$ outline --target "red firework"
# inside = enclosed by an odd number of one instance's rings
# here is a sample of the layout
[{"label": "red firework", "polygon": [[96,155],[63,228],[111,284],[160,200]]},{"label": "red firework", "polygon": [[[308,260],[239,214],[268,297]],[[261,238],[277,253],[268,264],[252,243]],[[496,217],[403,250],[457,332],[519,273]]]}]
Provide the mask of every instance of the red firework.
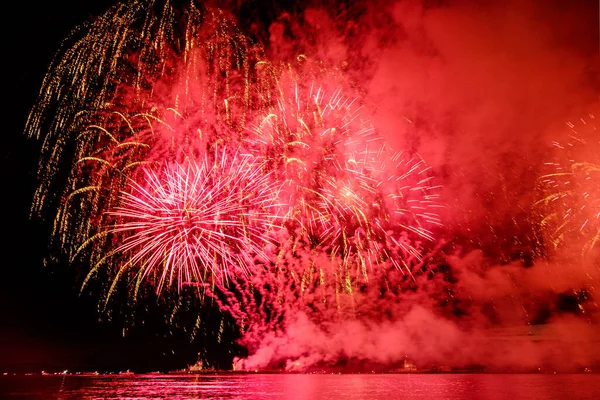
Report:
[{"label": "red firework", "polygon": [[301,66],[297,71],[289,66],[279,68],[269,65],[265,67],[275,83],[270,108],[249,128],[252,153],[285,185],[281,192],[284,220],[294,244],[292,252],[302,248],[329,254],[333,258],[338,258],[345,276],[355,276],[350,267],[355,265],[364,279],[368,279],[368,270],[388,261],[410,273],[410,265],[420,261],[423,242],[433,240],[432,226],[440,224],[437,214],[436,188],[431,183],[431,172],[419,156],[392,152],[370,122],[358,96],[345,95],[339,76],[334,73],[307,73],[311,66]]},{"label": "red firework", "polygon": [[274,241],[269,233],[275,228],[277,217],[273,214],[276,204],[278,185],[272,182],[268,174],[263,174],[260,168],[247,157],[237,155],[229,156],[223,152],[215,152],[215,159],[209,160],[208,156],[198,162],[190,161],[180,164],[165,164],[159,169],[145,168],[142,179],[131,180],[128,191],[122,192],[120,205],[109,212],[118,222],[106,232],[119,239],[114,251],[124,261],[121,265],[119,274],[130,269],[135,270],[140,281],[151,277],[158,291],[168,284],[178,283],[179,288],[184,283],[215,281],[222,283],[232,277],[250,273],[255,264],[269,261],[264,248]]}]

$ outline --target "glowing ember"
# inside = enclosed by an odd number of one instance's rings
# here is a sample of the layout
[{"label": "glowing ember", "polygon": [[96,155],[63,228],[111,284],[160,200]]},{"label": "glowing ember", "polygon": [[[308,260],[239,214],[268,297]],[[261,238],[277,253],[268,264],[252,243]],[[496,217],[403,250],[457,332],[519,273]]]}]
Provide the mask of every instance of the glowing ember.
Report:
[{"label": "glowing ember", "polygon": [[581,246],[582,255],[586,255],[595,248],[600,237],[600,159],[595,149],[598,141],[594,115],[586,119],[581,119],[577,125],[569,123],[569,128],[573,131],[568,142],[554,144],[557,151],[557,161],[546,163],[546,167],[552,171],[542,176],[541,181],[544,197],[538,201],[538,205],[544,206],[545,214],[542,224],[549,240],[555,248],[565,245],[576,245]]}]

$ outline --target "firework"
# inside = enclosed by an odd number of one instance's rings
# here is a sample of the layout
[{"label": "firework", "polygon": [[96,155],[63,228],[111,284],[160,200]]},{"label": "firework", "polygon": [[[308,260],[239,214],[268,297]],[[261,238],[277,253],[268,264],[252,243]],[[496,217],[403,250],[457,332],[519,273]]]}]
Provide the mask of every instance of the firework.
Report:
[{"label": "firework", "polygon": [[554,248],[577,243],[583,243],[581,250],[582,255],[586,255],[595,248],[600,237],[600,161],[597,151],[598,141],[594,115],[590,113],[589,118],[582,118],[576,124],[568,123],[571,133],[569,140],[562,143],[554,142],[554,146],[558,150],[556,160],[545,164],[546,168],[550,171],[540,178],[543,196],[536,204],[543,207],[544,215],[542,222],[542,226],[547,233],[548,237]]},{"label": "firework", "polygon": [[274,87],[265,103],[271,102],[265,114],[248,128],[255,156],[285,185],[281,192],[281,203],[286,206],[282,213],[293,244],[291,252],[306,251],[327,253],[341,265],[331,273],[336,275],[348,291],[352,291],[350,281],[359,275],[368,281],[368,271],[390,262],[410,273],[410,266],[420,261],[422,242],[433,241],[432,226],[440,224],[437,215],[437,195],[429,169],[419,156],[393,152],[371,124],[359,97],[346,95],[339,75],[335,71],[313,72],[309,61],[302,57],[300,67],[265,65],[264,70],[273,77]]},{"label": "firework", "polygon": [[219,10],[208,9],[192,1],[183,8],[167,0],[159,2],[131,1],[117,5],[93,22],[78,29],[67,39],[44,80],[38,101],[28,120],[26,133],[44,140],[38,174],[40,183],[34,198],[31,214],[42,215],[57,207],[52,240],[71,260],[86,255],[94,266],[114,250],[105,227],[115,219],[108,211],[116,209],[124,199],[120,193],[143,174],[142,169],[156,163],[184,163],[188,159],[203,159],[216,142],[235,146],[249,109],[253,106],[250,87],[253,81],[251,63],[261,55]]},{"label": "firework", "polygon": [[[134,303],[142,290],[173,304],[172,322],[178,308],[205,306],[207,295],[217,307],[233,316],[252,351],[252,341],[269,331],[275,331],[294,313],[301,310],[315,320],[360,312],[361,292],[372,278],[378,282],[366,299],[378,295],[380,284],[412,287],[418,281],[427,251],[434,247],[435,229],[439,226],[437,189],[432,172],[418,154],[394,151],[373,126],[359,94],[340,72],[300,56],[295,64],[273,65],[262,58],[260,49],[252,45],[223,14],[191,3],[181,9],[169,1],[153,2],[133,1],[118,6],[71,37],[49,72],[27,126],[29,135],[45,138],[39,169],[40,182],[31,212],[41,215],[55,206],[53,241],[73,262],[77,257],[92,265],[83,286],[96,276],[108,300],[120,286]],[[191,332],[200,332],[199,313]]]},{"label": "firework", "polygon": [[130,182],[130,190],[122,193],[120,205],[107,213],[117,221],[107,229],[107,234],[119,238],[112,253],[125,260],[119,269],[134,269],[140,280],[155,275],[155,287],[160,291],[165,284],[203,282],[215,280],[222,284],[233,276],[248,274],[256,263],[269,262],[263,250],[273,240],[267,235],[276,222],[271,209],[275,206],[277,188],[262,171],[246,158],[228,157],[225,151],[210,161],[207,156],[200,162],[164,165],[159,170],[145,169],[141,182],[135,181]]}]

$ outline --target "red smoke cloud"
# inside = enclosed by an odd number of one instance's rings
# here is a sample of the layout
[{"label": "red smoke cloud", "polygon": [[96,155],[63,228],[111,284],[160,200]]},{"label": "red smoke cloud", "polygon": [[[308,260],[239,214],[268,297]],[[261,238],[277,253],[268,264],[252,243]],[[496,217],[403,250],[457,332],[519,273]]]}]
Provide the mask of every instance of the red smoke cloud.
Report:
[{"label": "red smoke cloud", "polygon": [[598,328],[594,286],[599,277],[597,259],[582,260],[572,249],[562,248],[551,256],[534,202],[539,199],[538,182],[545,161],[552,155],[552,143],[571,134],[564,122],[581,114],[598,99],[595,84],[596,23],[581,4],[551,6],[546,3],[495,2],[475,5],[464,2],[385,1],[350,5],[311,7],[296,15],[284,13],[268,29],[267,58],[290,61],[306,53],[328,66],[340,68],[362,95],[377,132],[396,148],[417,152],[433,167],[444,189],[446,244],[435,259],[426,263],[410,290],[389,291],[391,277],[371,277],[368,289],[347,299],[354,312],[347,314],[344,307],[314,309],[313,298],[283,311],[285,317],[279,328],[256,335],[248,331],[242,341],[251,349],[249,358],[237,360],[238,368],[284,368],[288,370],[398,365],[407,357],[422,365],[485,366],[490,370],[533,370],[539,367],[573,371],[600,362],[595,340]]}]

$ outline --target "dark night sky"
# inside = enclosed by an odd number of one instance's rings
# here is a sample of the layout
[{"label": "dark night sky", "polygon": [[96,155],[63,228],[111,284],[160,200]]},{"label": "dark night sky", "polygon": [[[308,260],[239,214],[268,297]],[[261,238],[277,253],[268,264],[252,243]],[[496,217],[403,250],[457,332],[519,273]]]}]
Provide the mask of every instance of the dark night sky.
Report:
[{"label": "dark night sky", "polygon": [[[40,143],[25,137],[23,130],[29,109],[34,103],[46,69],[61,41],[75,25],[89,17],[89,10],[62,2],[32,4],[17,2],[13,12],[5,14],[3,23],[4,35],[4,67],[7,101],[5,136],[6,142],[2,149],[2,182],[5,188],[2,200],[5,212],[4,225],[6,229],[1,243],[3,276],[0,293],[0,355],[0,369],[21,371],[84,364],[93,356],[91,343],[100,342],[99,350],[115,340],[115,333],[96,325],[92,305],[78,301],[73,280],[66,269],[45,269],[42,264],[47,240],[43,222],[28,219],[29,208],[35,183],[36,160]],[[102,2],[97,2],[96,12],[102,9]]]},{"label": "dark night sky", "polygon": [[42,2],[38,3],[16,2],[11,13],[5,13],[3,22],[5,94],[5,117],[4,136],[7,141],[2,147],[0,172],[4,189],[2,199],[4,214],[3,225],[5,229],[1,243],[2,271],[0,294],[0,371],[37,371],[44,369],[80,368],[93,370],[105,368],[118,369],[134,368],[148,369],[169,368],[189,361],[185,357],[177,359],[170,357],[166,363],[164,353],[169,346],[156,345],[156,340],[149,337],[123,339],[120,325],[99,322],[95,302],[78,296],[78,286],[73,269],[63,265],[43,266],[43,258],[47,255],[48,223],[27,217],[35,186],[35,172],[41,142],[26,137],[23,132],[28,112],[34,103],[46,70],[61,42],[75,26],[101,13],[115,2],[101,0],[92,2]]},{"label": "dark night sky", "polygon": [[[120,325],[98,322],[95,299],[78,297],[78,286],[73,269],[65,265],[43,266],[42,260],[47,255],[48,223],[27,217],[35,186],[35,174],[40,142],[26,137],[23,132],[28,112],[34,103],[46,69],[64,37],[78,24],[102,13],[114,1],[96,0],[92,2],[13,2],[13,11],[3,13],[3,44],[4,98],[3,119],[9,123],[3,125],[4,144],[1,151],[0,178],[4,188],[2,192],[3,216],[3,238],[0,242],[2,277],[0,281],[0,371],[38,371],[42,369],[82,368],[91,370],[107,368],[116,369],[136,368],[150,370],[180,367],[195,358],[193,351],[181,356],[168,355],[172,344],[169,340],[159,341],[149,333],[141,332],[138,336],[123,338]],[[182,350],[190,349],[184,343],[178,348]],[[588,0],[586,4],[596,3]]]}]

